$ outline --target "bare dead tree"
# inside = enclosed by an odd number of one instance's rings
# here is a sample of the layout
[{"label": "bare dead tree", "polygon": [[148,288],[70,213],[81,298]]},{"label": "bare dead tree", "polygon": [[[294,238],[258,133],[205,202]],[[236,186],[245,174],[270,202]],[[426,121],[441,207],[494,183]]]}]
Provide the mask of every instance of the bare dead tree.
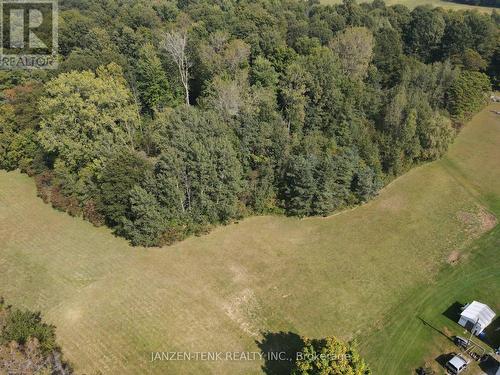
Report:
[{"label": "bare dead tree", "polygon": [[163,39],[162,46],[173,59],[178,67],[181,80],[184,87],[186,104],[189,105],[189,69],[191,68],[192,64],[188,57],[186,49],[188,39],[187,34],[187,27],[180,30],[174,30],[167,33]]}]

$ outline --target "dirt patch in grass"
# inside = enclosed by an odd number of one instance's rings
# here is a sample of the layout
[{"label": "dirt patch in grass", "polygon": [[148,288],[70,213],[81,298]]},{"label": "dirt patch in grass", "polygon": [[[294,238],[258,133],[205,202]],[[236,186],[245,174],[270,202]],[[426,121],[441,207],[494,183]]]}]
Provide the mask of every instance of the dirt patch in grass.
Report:
[{"label": "dirt patch in grass", "polygon": [[447,262],[447,263],[451,265],[455,265],[458,264],[461,258],[461,254],[458,250],[454,250],[448,255]]},{"label": "dirt patch in grass", "polygon": [[484,232],[482,233],[487,232],[494,228],[497,224],[497,219],[493,214],[486,210],[486,209],[482,208],[480,211],[479,216],[480,220],[481,228]]},{"label": "dirt patch in grass", "polygon": [[473,239],[480,237],[483,234],[489,231],[495,227],[497,223],[497,220],[495,216],[483,207],[479,206],[476,210],[472,211],[459,211],[456,216],[459,221],[464,225],[464,230],[468,238]]}]

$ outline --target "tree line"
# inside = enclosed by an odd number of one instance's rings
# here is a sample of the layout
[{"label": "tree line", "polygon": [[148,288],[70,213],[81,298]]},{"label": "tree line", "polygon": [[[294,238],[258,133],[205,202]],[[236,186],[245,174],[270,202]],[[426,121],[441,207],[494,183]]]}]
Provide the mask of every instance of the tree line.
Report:
[{"label": "tree line", "polygon": [[39,195],[56,208],[82,216],[97,225],[106,225],[135,245],[158,246],[208,231],[212,226],[256,214],[323,215],[367,201],[377,194],[383,185],[415,165],[441,157],[464,122],[485,104],[488,91],[500,84],[499,16],[467,11],[448,11],[426,7],[386,6],[382,0],[361,4],[348,0],[338,5],[324,6],[315,1],[271,0],[178,0],[137,1],[127,0],[66,0],[61,2],[59,39],[60,63],[57,71],[1,71],[0,167],[9,170],[18,168],[35,177]]}]

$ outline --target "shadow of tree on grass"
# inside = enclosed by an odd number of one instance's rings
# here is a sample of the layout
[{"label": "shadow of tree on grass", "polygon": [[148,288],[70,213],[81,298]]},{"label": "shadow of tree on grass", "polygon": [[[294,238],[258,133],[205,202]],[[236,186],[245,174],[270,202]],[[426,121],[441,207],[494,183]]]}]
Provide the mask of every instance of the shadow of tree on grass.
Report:
[{"label": "shadow of tree on grass", "polygon": [[266,332],[262,333],[263,337],[261,341],[255,341],[262,354],[264,359],[264,364],[262,367],[263,372],[268,375],[289,375],[293,367],[297,352],[300,352],[304,345],[304,342],[298,334],[291,332]]}]

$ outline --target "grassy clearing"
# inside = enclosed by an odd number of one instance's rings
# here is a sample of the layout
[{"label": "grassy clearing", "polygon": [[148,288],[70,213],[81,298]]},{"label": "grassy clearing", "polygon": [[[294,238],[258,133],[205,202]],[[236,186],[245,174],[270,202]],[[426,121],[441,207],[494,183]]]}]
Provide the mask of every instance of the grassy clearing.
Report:
[{"label": "grassy clearing", "polygon": [[[393,310],[382,324],[382,328],[373,332],[363,339],[363,349],[379,374],[392,374],[409,373],[415,368],[427,362],[438,370],[437,356],[458,350],[443,334],[456,334],[468,337],[462,328],[443,313],[457,302],[461,304],[477,299],[489,304],[498,314],[500,310],[500,258],[497,253],[500,246],[500,225],[471,245],[462,255],[466,260],[453,267],[446,267],[436,280],[425,286],[415,287],[402,303]],[[500,218],[500,169],[498,165],[500,158],[500,121],[498,116],[489,111],[483,111],[474,120],[470,126],[466,127],[449,153],[440,163],[456,180],[457,184],[465,188],[494,214]]]},{"label": "grassy clearing", "polygon": [[[450,1],[436,0],[386,0],[386,4],[389,6],[393,5],[400,4],[404,5],[411,9],[423,5],[429,5],[433,7],[441,7],[445,9],[458,10],[476,10],[483,13],[490,13],[496,8],[490,7],[476,6],[464,4],[454,3]],[[321,0],[321,4],[322,3],[326,5],[331,4],[337,4],[342,3],[342,0]],[[360,0],[359,2],[368,2]]]},{"label": "grassy clearing", "polygon": [[[445,313],[455,304],[462,305],[475,299],[488,303],[496,312],[500,311],[499,295],[500,285],[500,261],[498,257],[498,250],[500,246],[500,228],[498,227],[489,233],[472,247],[471,261],[446,269],[435,283],[423,288],[416,288],[394,311],[390,318],[383,322],[383,328],[368,335],[363,342],[363,351],[378,374],[411,374],[414,369],[427,363],[433,367],[438,375],[444,371],[438,362],[440,356],[459,350],[446,336],[458,335],[469,338],[469,334]],[[467,374],[479,373],[476,367],[471,369]]]},{"label": "grassy clearing", "polygon": [[[277,217],[255,217],[230,226],[219,228],[209,235],[187,240],[170,248],[156,249],[131,248],[121,239],[113,237],[107,230],[55,211],[36,198],[33,181],[22,174],[0,172],[0,294],[13,304],[42,310],[47,319],[57,325],[57,333],[66,355],[81,373],[100,369],[105,374],[172,373],[218,373],[243,374],[260,373],[261,361],[233,362],[150,362],[151,351],[256,351],[261,331],[289,331],[313,337],[336,335],[346,339],[356,337],[365,345],[361,348],[379,374],[403,374],[428,354],[428,342],[434,342],[435,336],[419,325],[415,318],[419,313],[434,322],[450,301],[477,298],[476,289],[485,284],[484,297],[491,296],[498,285],[498,267],[488,257],[489,247],[498,243],[498,229],[479,242],[474,242],[487,228],[484,218],[485,206],[500,216],[500,169],[500,118],[486,109],[465,129],[445,159],[414,169],[385,188],[377,199],[363,206],[329,218],[296,219]],[[451,254],[461,253],[465,261],[453,267],[447,265]],[[462,266],[472,276],[461,279]]]}]

